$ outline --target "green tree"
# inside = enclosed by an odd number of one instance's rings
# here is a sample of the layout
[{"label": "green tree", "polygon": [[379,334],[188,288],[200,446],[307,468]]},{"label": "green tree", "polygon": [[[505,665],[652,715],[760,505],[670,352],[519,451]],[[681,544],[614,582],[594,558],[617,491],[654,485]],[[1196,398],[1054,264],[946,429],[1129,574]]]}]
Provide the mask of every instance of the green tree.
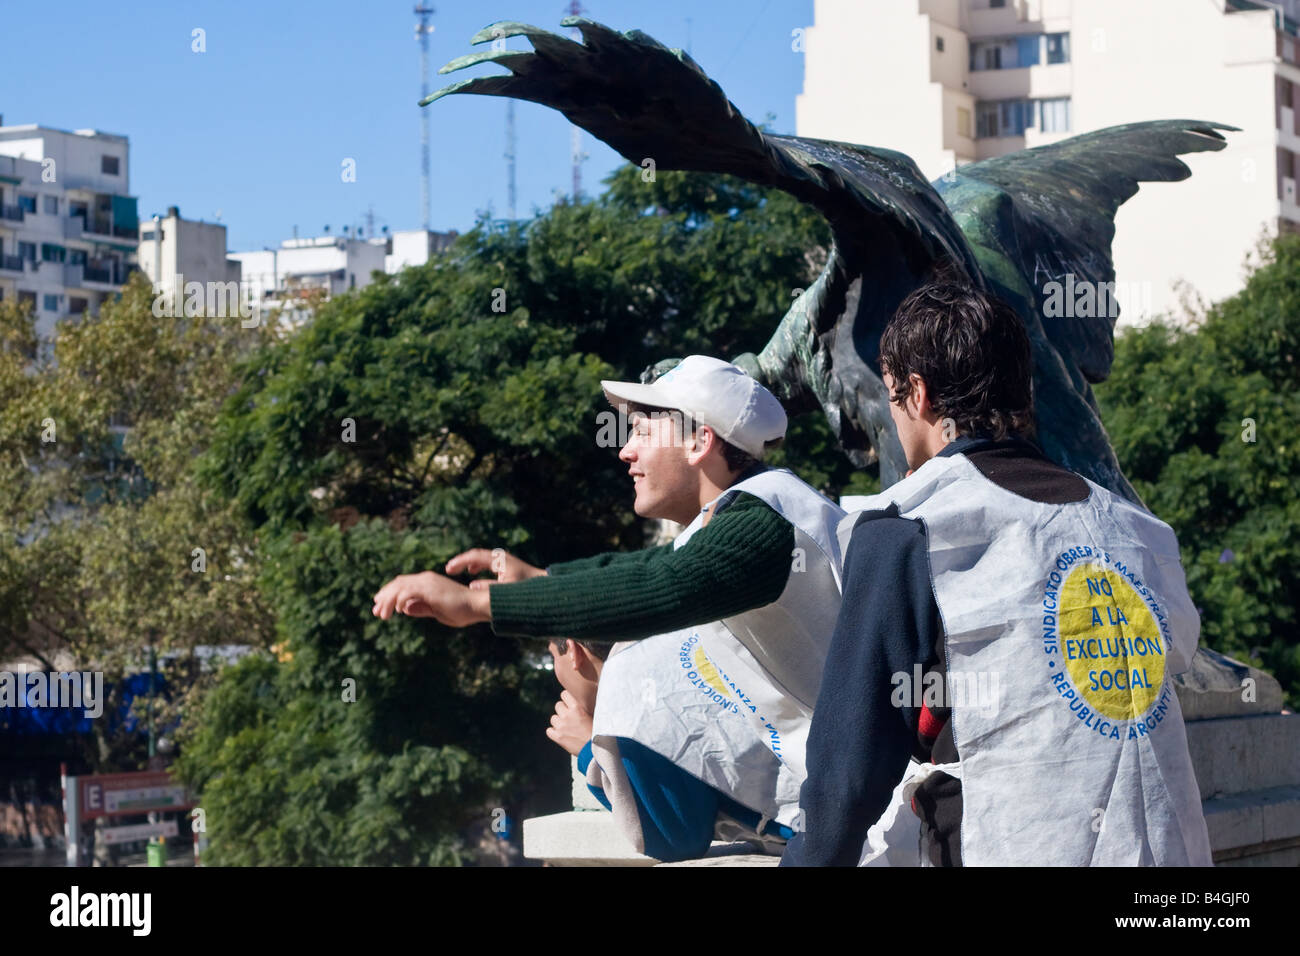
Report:
[{"label": "green tree", "polygon": [[[60,322],[51,341],[39,342],[30,310],[0,303],[0,486],[0,658],[33,657],[45,668],[103,671],[107,690],[129,671],[147,668],[148,648],[175,658],[179,671],[198,672],[197,647],[232,642],[266,646],[271,635],[270,618],[252,585],[256,563],[250,528],[238,508],[206,493],[191,480],[194,455],[205,446],[218,409],[230,391],[235,358],[270,333],[265,329],[244,330],[237,321],[156,317],[149,284],[137,274],[116,301],[105,302],[98,316],[79,316]],[[110,731],[112,720],[97,720],[82,757],[95,770],[139,769],[142,745],[139,736]],[[164,725],[183,703],[180,698],[155,718]],[[115,695],[106,702],[106,715],[121,704]]]},{"label": "green tree", "polygon": [[1300,595],[1300,446],[1296,436],[1300,409],[1300,239],[1292,234],[1264,247],[1243,291],[1211,308],[1187,328],[1161,323],[1128,331],[1117,338],[1115,363],[1110,379],[1096,390],[1102,413],[1122,467],[1148,506],[1177,532],[1190,591],[1202,615],[1202,637],[1210,647],[1266,668],[1283,683],[1291,708],[1300,703],[1300,644],[1296,636],[1296,610]]}]

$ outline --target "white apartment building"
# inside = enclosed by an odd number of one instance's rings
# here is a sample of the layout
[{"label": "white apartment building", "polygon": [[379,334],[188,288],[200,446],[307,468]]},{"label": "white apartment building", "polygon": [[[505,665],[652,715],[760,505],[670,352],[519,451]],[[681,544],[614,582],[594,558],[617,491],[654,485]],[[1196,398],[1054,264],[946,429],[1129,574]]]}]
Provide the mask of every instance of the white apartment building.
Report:
[{"label": "white apartment building", "polygon": [[351,289],[360,289],[370,284],[372,272],[398,273],[404,267],[423,264],[454,241],[457,234],[416,230],[365,239],[348,235],[283,240],[278,248],[234,253],[229,257],[241,266],[243,295],[250,308],[270,309],[279,306],[288,306],[316,290],[329,297]]},{"label": "white apartment building", "polygon": [[89,312],[95,315],[104,299],[118,293],[135,264],[138,235],[137,199],[129,194],[129,149],[127,137],[86,129],[69,132],[34,125],[0,126],[0,298],[31,302],[41,337],[48,337],[59,318]]},{"label": "white apartment building", "polygon": [[[227,257],[227,230],[224,224],[189,221],[181,218],[178,207],[170,206],[165,216],[155,216],[140,223],[138,254],[139,267],[146,275],[173,314],[182,314],[187,299],[193,295],[192,283],[199,283],[204,289],[203,300],[206,306],[210,299],[213,286],[235,283],[227,300],[231,316],[240,305],[239,283],[241,279],[241,262]],[[214,310],[204,308],[210,315]]]},{"label": "white apartment building", "polygon": [[454,242],[458,235],[457,231],[439,232],[420,230],[394,232],[389,239],[389,249],[385,259],[385,271],[390,274],[396,274],[406,267],[423,265],[432,257],[442,252]]},{"label": "white apartment building", "polygon": [[1115,125],[1154,119],[1202,119],[1239,127],[1221,151],[1183,156],[1193,176],[1179,183],[1147,183],[1118,211],[1113,252],[1123,323],[1178,309],[1180,280],[1210,302],[1230,296],[1243,286],[1242,262],[1263,234],[1300,229],[1300,207],[1295,202],[1296,154],[1300,152],[1294,109],[1300,74],[1296,53],[1299,0],[914,0],[815,0],[814,23],[804,33],[805,81],[795,107],[798,135],[880,146],[909,154],[930,181],[960,165]]}]

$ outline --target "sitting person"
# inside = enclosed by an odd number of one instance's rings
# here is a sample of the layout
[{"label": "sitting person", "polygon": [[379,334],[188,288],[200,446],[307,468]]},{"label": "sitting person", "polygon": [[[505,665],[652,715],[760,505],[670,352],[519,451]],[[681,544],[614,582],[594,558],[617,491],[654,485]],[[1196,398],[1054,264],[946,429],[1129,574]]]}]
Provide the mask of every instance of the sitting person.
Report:
[{"label": "sitting person", "polygon": [[715,838],[730,841],[744,837],[762,841],[767,849],[779,849],[795,832],[789,827],[769,820],[678,766],[662,754],[630,737],[616,737],[602,742],[602,762],[594,758],[593,716],[598,710],[598,684],[610,645],[561,639],[549,643],[556,675],[564,689],[546,735],[577,758],[579,771],[586,777],[588,788],[598,801],[618,818],[620,829],[638,851],[663,862],[701,857]]}]

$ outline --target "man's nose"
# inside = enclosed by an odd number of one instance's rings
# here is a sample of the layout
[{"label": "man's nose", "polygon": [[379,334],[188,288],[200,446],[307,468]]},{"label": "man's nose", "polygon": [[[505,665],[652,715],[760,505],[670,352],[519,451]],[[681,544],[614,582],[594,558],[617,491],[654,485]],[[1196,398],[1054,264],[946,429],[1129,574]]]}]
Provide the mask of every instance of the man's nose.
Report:
[{"label": "man's nose", "polygon": [[634,440],[630,439],[622,448],[619,453],[620,460],[630,463],[634,460],[636,456],[633,448],[634,444]]}]

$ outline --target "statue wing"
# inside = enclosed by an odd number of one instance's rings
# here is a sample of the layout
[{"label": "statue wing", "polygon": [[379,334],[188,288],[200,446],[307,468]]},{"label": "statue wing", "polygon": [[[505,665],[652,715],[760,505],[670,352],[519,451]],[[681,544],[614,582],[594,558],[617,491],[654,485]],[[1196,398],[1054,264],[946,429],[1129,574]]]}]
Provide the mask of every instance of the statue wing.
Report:
[{"label": "statue wing", "polygon": [[[1036,400],[1040,440],[1050,457],[1137,501],[1137,496],[1121,473],[1099,417],[1091,385],[1108,377],[1114,353],[1113,334],[1119,304],[1113,295],[1115,274],[1111,251],[1116,210],[1146,181],[1179,181],[1192,175],[1178,155],[1224,148],[1225,139],[1217,130],[1236,130],[1223,124],[1189,120],[1167,120],[1121,125],[960,167],[934,183],[974,248],[989,284],[1015,306],[1025,321],[1034,347]],[[1076,310],[1069,290],[1083,290],[1085,282],[1092,291],[1092,307]]]},{"label": "statue wing", "polygon": [[[1045,305],[1044,285],[1073,276],[1074,284],[1089,282],[1095,290],[1116,280],[1111,248],[1115,232],[1114,217],[1120,205],[1137,193],[1141,181],[1179,182],[1192,174],[1178,155],[1224,148],[1226,139],[1215,130],[1236,131],[1236,127],[1191,120],[1163,120],[1117,126],[964,166],[935,184],[973,243],[995,249],[1007,257],[1025,280],[1037,306]],[[1055,348],[1090,383],[1106,379],[1112,360],[1116,309],[1104,316],[1053,316],[1044,329]]]},{"label": "statue wing", "polygon": [[457,92],[520,98],[550,106],[636,164],[652,158],[657,168],[733,174],[754,183],[779,188],[816,207],[831,225],[834,244],[822,275],[791,307],[766,349],[736,359],[779,395],[793,414],[821,404],[847,453],[860,465],[879,451],[886,484],[907,470],[888,412],[888,396],[874,369],[879,334],[900,301],[940,265],[982,288],[983,282],[975,257],[947,206],[908,156],[885,149],[765,133],[746,120],[714,81],[682,50],[670,50],[640,31],[621,33],[585,18],[567,17],[561,23],[579,28],[582,43],[522,23],[500,22],[474,35],[474,44],[523,35],[533,52],[496,49],[455,59],[441,69],[445,73],[485,63],[500,64],[511,73],[464,80],[431,94],[422,105]]}]

